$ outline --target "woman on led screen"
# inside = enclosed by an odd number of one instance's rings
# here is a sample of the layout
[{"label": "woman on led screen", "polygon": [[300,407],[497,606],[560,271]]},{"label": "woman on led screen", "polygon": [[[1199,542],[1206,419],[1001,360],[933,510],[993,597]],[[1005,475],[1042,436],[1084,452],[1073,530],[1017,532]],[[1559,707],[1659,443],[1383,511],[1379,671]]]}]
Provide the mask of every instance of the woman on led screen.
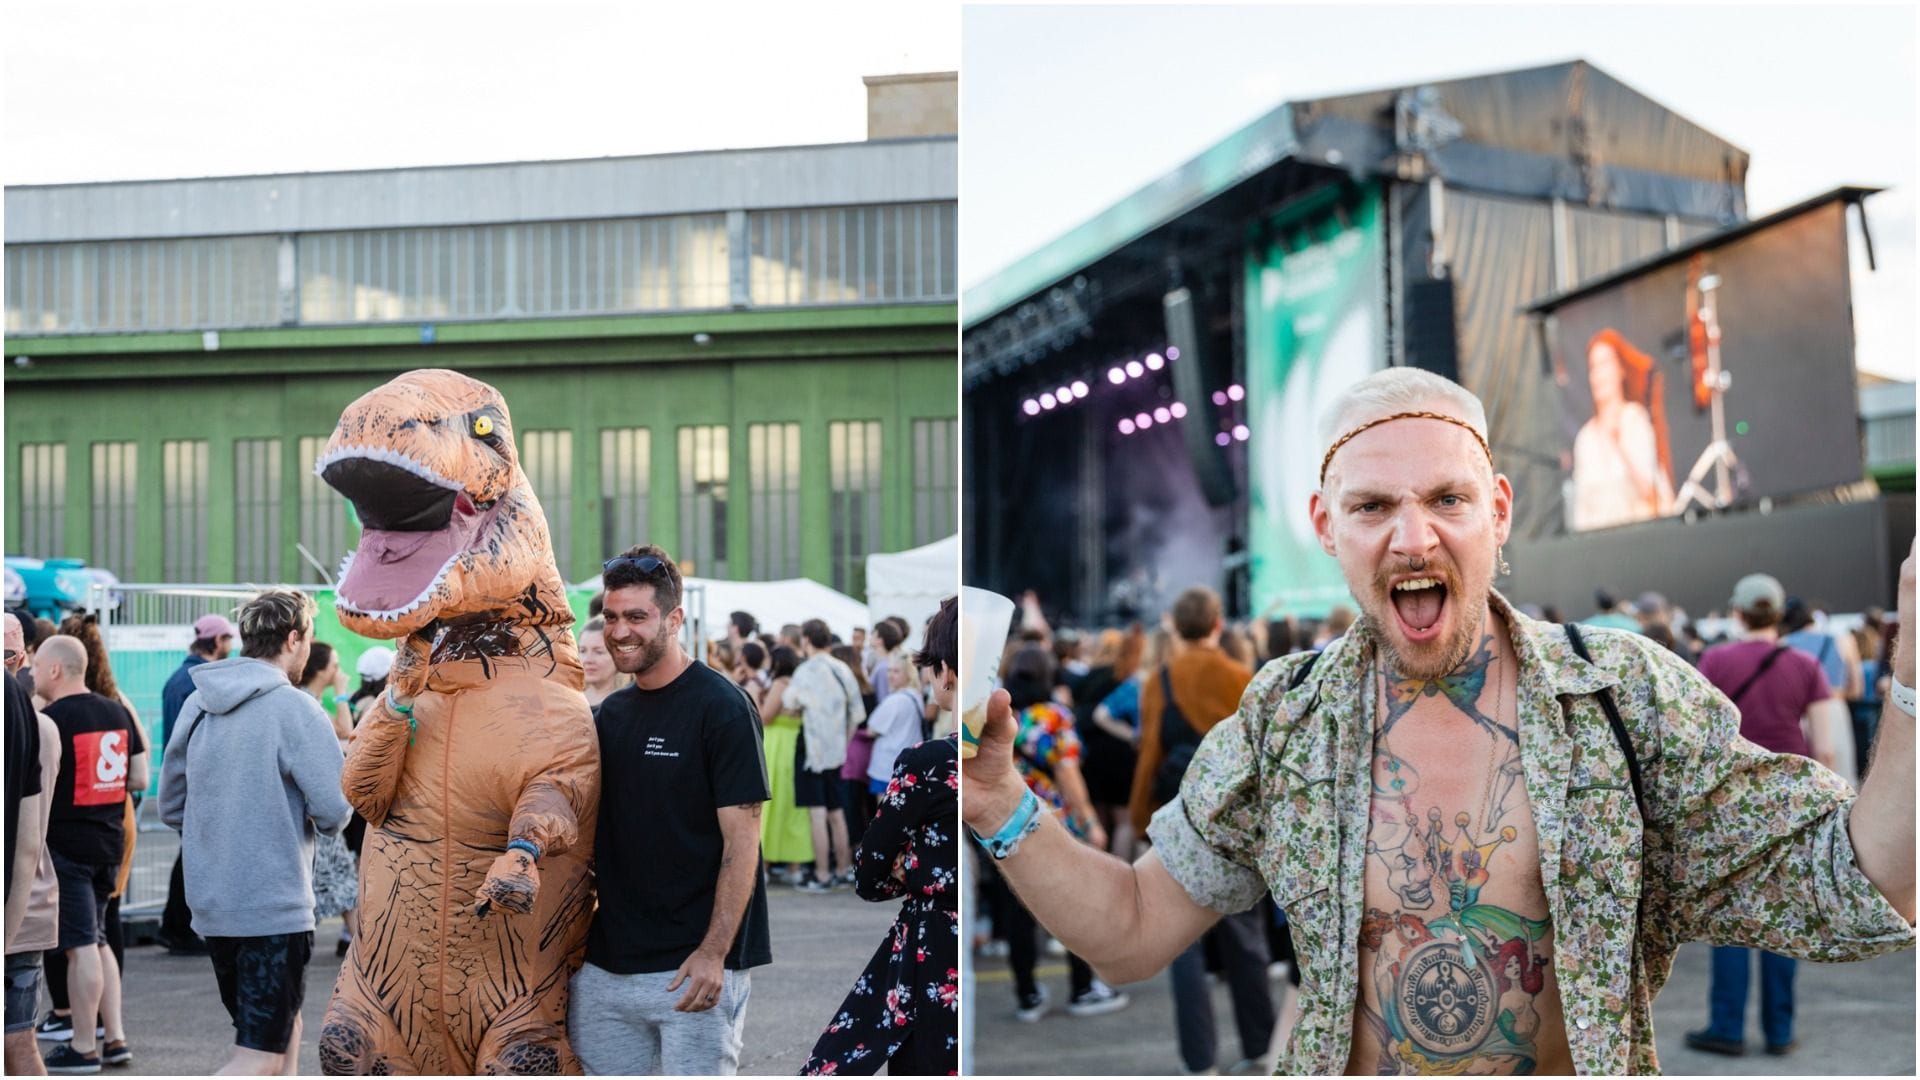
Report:
[{"label": "woman on led screen", "polygon": [[1588,348],[1588,372],[1595,413],[1581,428],[1574,443],[1571,527],[1577,531],[1631,523],[1670,514],[1675,500],[1660,394],[1661,378],[1651,357],[1632,347],[1618,332],[1608,327],[1594,336]]}]

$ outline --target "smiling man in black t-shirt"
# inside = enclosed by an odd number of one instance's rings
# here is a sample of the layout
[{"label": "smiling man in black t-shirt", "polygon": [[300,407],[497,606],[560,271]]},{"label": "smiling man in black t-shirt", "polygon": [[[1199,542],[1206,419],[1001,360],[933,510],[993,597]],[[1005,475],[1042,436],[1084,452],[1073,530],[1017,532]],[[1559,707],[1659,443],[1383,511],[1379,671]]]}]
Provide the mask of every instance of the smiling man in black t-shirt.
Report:
[{"label": "smiling man in black t-shirt", "polygon": [[761,804],[770,796],[756,708],[725,675],[693,660],[680,645],[682,576],[663,550],[645,545],[609,561],[604,568],[606,641],[618,671],[634,675],[634,684],[606,698],[597,716],[603,776],[594,858],[600,904],[592,922],[585,964],[573,983],[569,1019],[571,1043],[588,1073],[732,1075],[737,1071],[751,968],[770,962],[766,900],[759,860]]}]

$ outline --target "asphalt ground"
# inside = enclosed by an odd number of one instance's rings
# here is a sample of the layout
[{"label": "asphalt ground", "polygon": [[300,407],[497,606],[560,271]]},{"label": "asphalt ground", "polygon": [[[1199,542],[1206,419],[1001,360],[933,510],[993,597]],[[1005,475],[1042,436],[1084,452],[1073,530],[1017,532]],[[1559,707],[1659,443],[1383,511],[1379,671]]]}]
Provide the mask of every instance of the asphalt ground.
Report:
[{"label": "asphalt ground", "polygon": [[[1706,1026],[1710,950],[1705,945],[1687,945],[1677,954],[1670,981],[1655,1002],[1656,1043],[1663,1071],[1670,1074],[1717,1075],[1915,1075],[1915,951],[1908,950],[1853,964],[1799,964],[1796,982],[1796,1052],[1783,1058],[1762,1054],[1757,1002],[1758,972],[1751,985],[1746,1039],[1750,1052],[1737,1058],[1697,1052],[1684,1046],[1684,1033]],[[1183,1071],[1175,1041],[1171,995],[1166,974],[1120,988],[1132,998],[1128,1008],[1099,1017],[1071,1018],[1062,1008],[1068,997],[1067,968],[1061,959],[1044,956],[1038,973],[1051,998],[1052,1010],[1036,1023],[1022,1023],[1013,1018],[1014,998],[1005,958],[975,956],[974,1032],[968,1074],[1180,1075]],[[1214,979],[1213,992],[1222,1071],[1242,1056],[1225,985]],[[1271,983],[1276,995],[1291,988],[1283,977]],[[1272,1052],[1278,1050],[1284,1032],[1277,1032]]]},{"label": "asphalt ground", "polygon": [[[866,903],[847,889],[824,895],[802,894],[784,886],[769,886],[773,964],[754,969],[740,1067],[742,1074],[794,1075],[890,927],[899,905]],[[125,1019],[133,1061],[126,1069],[106,1068],[103,1075],[203,1075],[220,1066],[233,1042],[231,1021],[219,1000],[210,963],[205,957],[172,956],[155,944],[128,947],[125,974]],[[333,953],[341,928],[337,919],[323,922],[316,934],[315,952],[307,973],[300,1072],[318,1075],[317,1033],[341,963]]]}]

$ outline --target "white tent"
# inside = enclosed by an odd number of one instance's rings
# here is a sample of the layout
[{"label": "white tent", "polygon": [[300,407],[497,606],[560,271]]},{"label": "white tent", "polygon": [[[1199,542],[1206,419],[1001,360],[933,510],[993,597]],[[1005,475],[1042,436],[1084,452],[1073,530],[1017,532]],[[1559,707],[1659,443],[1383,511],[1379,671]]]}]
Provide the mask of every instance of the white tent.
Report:
[{"label": "white tent", "polygon": [[[777,633],[782,624],[799,624],[816,617],[825,621],[834,633],[849,641],[854,628],[870,626],[868,607],[855,599],[810,579],[800,578],[775,581],[737,581],[691,577],[685,579],[687,605],[698,608],[687,613],[700,619],[702,635],[711,638],[724,637],[729,614],[735,610],[750,612],[767,632]],[[598,576],[578,586],[598,591],[602,584]]]},{"label": "white tent", "polygon": [[909,644],[918,648],[925,621],[937,612],[942,601],[958,592],[960,541],[957,534],[925,546],[902,552],[868,555],[867,560],[868,609],[876,620],[895,615],[906,618],[911,630]]}]

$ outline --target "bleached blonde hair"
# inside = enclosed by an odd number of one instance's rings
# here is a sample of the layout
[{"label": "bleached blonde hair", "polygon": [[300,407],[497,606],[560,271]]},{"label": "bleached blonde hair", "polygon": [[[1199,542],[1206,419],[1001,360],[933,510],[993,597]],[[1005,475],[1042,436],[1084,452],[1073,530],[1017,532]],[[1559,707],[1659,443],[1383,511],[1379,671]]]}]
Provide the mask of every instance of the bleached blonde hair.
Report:
[{"label": "bleached blonde hair", "polygon": [[1478,397],[1454,381],[1418,368],[1390,367],[1366,377],[1344,391],[1321,417],[1319,428],[1320,444],[1323,450],[1353,427],[1372,419],[1397,412],[1413,410],[1437,400],[1447,403],[1460,419],[1465,420],[1484,439],[1488,438],[1484,406]]}]

